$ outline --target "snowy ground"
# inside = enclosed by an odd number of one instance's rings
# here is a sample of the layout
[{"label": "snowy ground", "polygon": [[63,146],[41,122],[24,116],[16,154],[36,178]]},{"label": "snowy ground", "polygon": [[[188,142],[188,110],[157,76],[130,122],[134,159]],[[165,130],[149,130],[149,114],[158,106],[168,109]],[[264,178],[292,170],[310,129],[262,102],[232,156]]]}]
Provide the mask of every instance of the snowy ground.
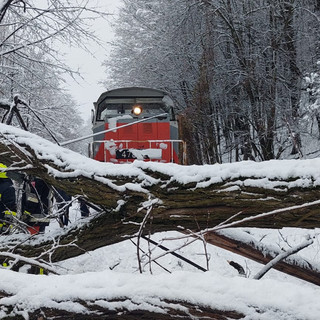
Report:
[{"label": "snowy ground", "polygon": [[[200,305],[222,310],[234,310],[246,315],[245,319],[314,320],[320,319],[320,288],[316,286],[276,271],[270,271],[262,280],[253,280],[252,277],[260,270],[262,266],[244,258],[210,245],[207,247],[209,258],[209,271],[203,272],[169,254],[156,261],[172,273],[166,271],[155,263],[151,264],[151,274],[148,259],[143,257],[144,273],[140,274],[138,268],[136,247],[131,241],[127,240],[120,243],[99,249],[76,258],[61,262],[56,266],[61,275],[40,276],[14,272],[0,268],[0,290],[9,293],[9,297],[0,298],[0,319],[4,318],[7,306],[14,306],[13,312],[23,315],[28,319],[27,312],[46,306],[73,312],[88,312],[77,300],[81,299],[120,312],[124,308],[131,310],[139,309],[160,312],[164,312],[169,305],[164,299],[176,301],[187,301],[195,305]],[[246,229],[258,239],[282,248],[299,244],[305,239],[306,231],[299,229],[285,229],[281,231],[254,229]],[[206,268],[206,262],[203,245],[199,240],[179,250],[178,253]],[[182,236],[174,231],[154,235],[152,239],[158,241],[163,240],[162,244],[169,248],[175,248],[184,243],[186,239],[172,239]],[[320,243],[317,239],[314,244],[299,253],[318,265],[320,261]],[[239,276],[236,270],[227,263],[229,259],[241,264],[246,270],[247,278]],[[152,258],[161,255],[164,251],[148,247],[144,239],[141,247],[146,251],[152,250]],[[47,230],[46,237],[63,231],[54,222]],[[77,208],[73,207],[72,223],[79,223],[80,219]],[[307,231],[312,235],[319,234],[320,230]]]}]

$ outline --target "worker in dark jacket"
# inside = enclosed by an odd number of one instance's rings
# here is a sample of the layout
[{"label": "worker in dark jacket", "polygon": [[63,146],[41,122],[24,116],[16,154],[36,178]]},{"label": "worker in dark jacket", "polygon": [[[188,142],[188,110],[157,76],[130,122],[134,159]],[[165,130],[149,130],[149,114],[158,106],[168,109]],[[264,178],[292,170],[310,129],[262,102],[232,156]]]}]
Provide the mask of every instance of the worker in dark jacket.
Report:
[{"label": "worker in dark jacket", "polygon": [[47,184],[42,180],[36,177],[32,177],[27,181],[25,183],[25,191],[23,196],[22,205],[24,215],[24,219],[26,223],[30,226],[28,229],[31,234],[34,234],[39,232],[42,233],[45,231],[45,227],[49,225],[49,217],[48,219],[49,211],[49,196],[50,190]]},{"label": "worker in dark jacket", "polygon": [[1,169],[5,169],[6,167],[5,165],[0,163],[0,229],[0,233],[7,232],[10,230],[10,223],[14,219],[11,217],[16,216],[16,200],[15,189],[13,185],[12,180],[8,178],[6,172],[1,171]]},{"label": "worker in dark jacket", "polygon": [[67,194],[66,192],[61,189],[56,189],[55,196],[57,207],[59,214],[59,222],[61,227],[66,226],[68,225],[69,221],[69,211],[71,204],[72,197]]},{"label": "worker in dark jacket", "polygon": [[88,217],[90,212],[85,200],[81,198],[78,199],[80,206],[80,210],[82,219],[83,218]]}]

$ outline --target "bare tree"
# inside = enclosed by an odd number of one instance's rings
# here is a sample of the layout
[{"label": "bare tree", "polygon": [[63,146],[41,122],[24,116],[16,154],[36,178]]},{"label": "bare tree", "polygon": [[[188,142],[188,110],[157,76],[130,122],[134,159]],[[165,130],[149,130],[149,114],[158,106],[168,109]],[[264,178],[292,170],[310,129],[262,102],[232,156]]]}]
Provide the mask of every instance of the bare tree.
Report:
[{"label": "bare tree", "polygon": [[179,0],[173,6],[165,1],[155,3],[143,0],[137,1],[127,0],[116,26],[117,40],[114,45],[114,52],[110,61],[104,62],[111,72],[114,85],[149,85],[167,90],[171,93],[177,103],[177,110],[184,113],[184,131],[188,136],[191,157],[190,161],[194,163],[209,163],[252,159],[259,160],[304,156],[302,137],[312,138],[310,132],[299,133],[304,129],[299,122],[302,118],[300,110],[302,81],[304,74],[314,70],[315,58],[319,48],[317,38],[319,26],[319,10],[317,3],[294,0],[285,2],[264,0],[250,1],[217,1],[205,0],[196,2]]},{"label": "bare tree", "polygon": [[78,131],[82,124],[82,120],[76,108],[76,102],[63,89],[62,85],[64,81],[63,74],[67,73],[73,77],[79,76],[78,71],[70,69],[63,60],[62,49],[63,45],[76,45],[88,49],[87,45],[89,41],[99,42],[90,28],[90,21],[96,17],[105,16],[105,13],[99,12],[86,1],[70,1],[50,0],[46,4],[36,1],[9,1],[4,5],[2,19],[0,23],[0,98],[11,100],[18,94],[27,104],[20,106],[20,111],[29,130],[48,138],[47,131],[43,129],[43,123],[57,135],[57,140],[62,141],[78,135]]},{"label": "bare tree", "polygon": [[0,24],[2,20],[6,13],[6,12],[8,9],[10,5],[10,4],[14,2],[14,0],[5,0],[7,1],[3,1],[0,5]]}]

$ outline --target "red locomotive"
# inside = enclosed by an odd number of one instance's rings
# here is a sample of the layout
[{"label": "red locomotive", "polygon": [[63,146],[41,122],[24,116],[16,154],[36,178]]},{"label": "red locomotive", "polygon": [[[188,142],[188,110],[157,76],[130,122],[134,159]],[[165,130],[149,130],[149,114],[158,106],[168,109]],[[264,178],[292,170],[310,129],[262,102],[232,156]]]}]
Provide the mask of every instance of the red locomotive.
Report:
[{"label": "red locomotive", "polygon": [[148,161],[185,163],[185,145],[183,141],[178,139],[178,123],[175,118],[172,99],[163,91],[149,88],[133,87],[111,90],[103,93],[94,105],[93,115],[92,119],[94,136],[93,141],[90,145],[89,153],[91,157],[99,161],[117,163],[133,162],[135,159]]}]

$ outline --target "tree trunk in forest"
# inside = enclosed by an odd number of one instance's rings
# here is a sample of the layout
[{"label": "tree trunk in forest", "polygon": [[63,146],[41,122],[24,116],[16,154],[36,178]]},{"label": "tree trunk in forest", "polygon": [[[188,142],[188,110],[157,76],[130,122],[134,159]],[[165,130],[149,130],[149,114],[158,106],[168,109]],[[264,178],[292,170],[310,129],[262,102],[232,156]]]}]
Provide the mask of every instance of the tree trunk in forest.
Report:
[{"label": "tree trunk in forest", "polygon": [[289,120],[290,129],[290,133],[292,138],[292,147],[291,154],[299,154],[300,158],[302,156],[301,149],[301,144],[300,133],[298,130],[298,122],[299,116],[298,112],[300,104],[301,81],[302,77],[301,73],[298,67],[297,63],[296,32],[294,28],[294,16],[295,4],[293,0],[284,2],[281,8],[281,13],[283,21],[283,25],[284,51],[287,58],[286,62],[289,72],[286,77],[287,81],[287,85],[289,89],[288,93],[290,97],[291,117]]},{"label": "tree trunk in forest", "polygon": [[3,0],[1,4],[0,2],[0,22],[1,22],[4,16],[5,15],[8,8],[11,4],[14,1],[12,0],[5,0],[4,2]]}]

